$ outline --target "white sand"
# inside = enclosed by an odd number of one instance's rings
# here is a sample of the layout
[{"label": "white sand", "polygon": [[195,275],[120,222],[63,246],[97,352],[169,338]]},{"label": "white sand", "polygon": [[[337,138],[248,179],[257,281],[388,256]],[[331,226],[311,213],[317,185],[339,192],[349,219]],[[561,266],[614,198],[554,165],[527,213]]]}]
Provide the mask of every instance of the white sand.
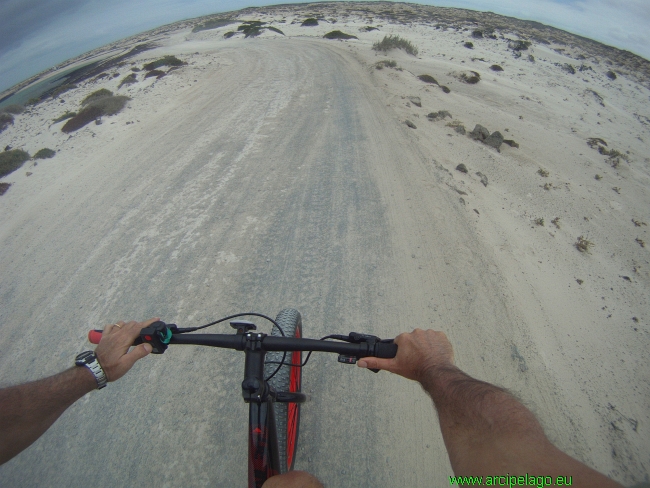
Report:
[{"label": "white sand", "polygon": [[[381,239],[387,254],[375,257],[364,254],[364,243],[322,233],[327,248],[348,247],[386,274],[378,278],[377,317],[396,324],[376,333],[390,336],[417,326],[445,330],[454,345],[459,366],[474,376],[510,388],[538,415],[551,439],[564,451],[627,485],[647,480],[650,461],[650,369],[648,365],[650,297],[650,150],[650,91],[631,74],[608,80],[609,64],[591,57],[578,61],[580,46],[556,53],[558,46],[535,43],[517,60],[504,39],[471,39],[470,31],[441,30],[425,24],[399,25],[353,16],[305,29],[298,23],[311,13],[307,6],[242,17],[260,20],[282,29],[286,36],[266,31],[256,39],[223,38],[237,24],[193,34],[187,23],[158,36],[161,46],[131,59],[138,66],[169,53],[189,64],[159,80],[151,78],[117,90],[131,63],[117,70],[117,79],[90,83],[31,109],[0,135],[0,143],[33,152],[45,146],[59,151],[53,159],[29,163],[3,179],[13,185],[0,200],[0,304],[0,370],[3,384],[37,377],[68,365],[89,327],[121,318],[163,313],[180,324],[212,318],[217,303],[220,315],[261,306],[292,305],[308,310],[312,305],[271,286],[264,298],[241,301],[222,290],[253,271],[246,256],[266,253],[241,237],[255,227],[261,234],[282,222],[271,210],[301,179],[298,163],[310,169],[308,146],[285,147],[274,144],[289,135],[272,132],[296,119],[295,131],[306,135],[310,120],[337,116],[324,101],[321,111],[298,115],[294,109],[321,95],[336,105],[336,92],[309,73],[330,62],[358,84],[351,103],[363,138],[352,142],[367,165],[384,217]],[[415,386],[383,374],[356,409],[341,415],[374,416],[362,429],[377,429],[377,440],[365,431],[352,433],[353,452],[326,427],[320,457],[350,459],[355,451],[365,470],[381,469],[391,473],[372,486],[445,486],[451,472],[428,401]],[[133,98],[122,113],[67,136],[52,120],[101,87]],[[172,188],[168,178],[181,176],[214,145],[209,169],[234,161],[206,195],[232,206],[233,227],[212,227],[201,210],[213,204],[196,196],[207,183],[200,178]],[[443,121],[430,122],[425,115],[446,109],[471,132],[476,123],[519,143],[519,149],[501,145],[501,152],[457,133]],[[185,253],[187,262],[215,267],[214,300],[201,291],[208,281],[183,274],[183,289],[169,285],[165,262]],[[55,431],[0,471],[6,479],[25,479],[27,466],[49,457],[65,431]],[[313,471],[333,486],[343,486],[353,467],[304,461],[315,448],[305,439],[298,468]],[[66,323],[61,332],[78,338],[74,345],[58,334],[53,356],[32,360],[39,350],[37,335],[45,326],[52,331],[51,315]],[[420,48],[418,58],[397,50],[378,55],[370,46],[388,34],[399,34]],[[261,208],[239,212],[241,196],[276,176],[275,169],[286,177],[269,190],[263,189]],[[323,285],[322,297],[333,287],[352,297],[363,285],[315,274],[309,279]],[[595,136],[629,157],[615,168],[586,142]],[[242,185],[230,188],[247,161],[266,154],[270,169],[252,170]],[[194,487],[203,483],[207,467],[190,459],[182,481]],[[224,239],[213,261],[203,261],[202,240],[207,234]],[[156,263],[162,268],[150,290],[134,277]],[[334,28],[359,37],[359,41],[327,41],[321,37]],[[239,409],[236,379],[221,408]],[[169,239],[163,260],[148,247],[149,240]],[[456,75],[473,70],[482,76],[478,85],[463,84]],[[139,432],[137,418],[133,428],[140,446],[151,449],[147,436],[155,426]],[[420,74],[432,74],[451,94],[417,80]],[[569,74],[554,63],[592,66],[592,70]],[[574,245],[580,235],[594,243],[588,253],[580,253]],[[110,457],[116,447],[98,439],[95,449]],[[351,314],[367,299],[335,304]],[[165,375],[180,388],[185,383],[175,367]],[[56,477],[56,487],[79,479],[73,472]],[[373,66],[382,59],[395,60],[401,70]],[[67,426],[83,415],[87,405],[71,410]],[[367,377],[345,370],[352,388]],[[379,453],[362,457],[367,442],[377,443]],[[330,414],[330,407],[313,402],[305,407]],[[282,274],[306,261],[294,261],[288,256]],[[140,410],[149,407],[145,396],[131,403]],[[392,408],[380,391],[397,393]],[[134,478],[146,476],[145,467],[131,467]],[[99,275],[108,279],[108,289],[98,290]],[[133,280],[145,287],[139,301]],[[421,97],[421,109],[408,101],[411,96]],[[337,364],[320,375],[338,375]],[[117,392],[130,393],[127,378]],[[179,448],[194,449],[189,441],[179,441]],[[489,70],[492,63],[504,67],[502,73]],[[361,31],[365,25],[379,26],[379,31]],[[78,303],[86,310],[72,311],[69,304]],[[99,481],[117,480],[111,471]],[[468,175],[454,170],[464,162]],[[488,176],[484,187],[476,171]],[[114,250],[125,241],[124,255]]]}]

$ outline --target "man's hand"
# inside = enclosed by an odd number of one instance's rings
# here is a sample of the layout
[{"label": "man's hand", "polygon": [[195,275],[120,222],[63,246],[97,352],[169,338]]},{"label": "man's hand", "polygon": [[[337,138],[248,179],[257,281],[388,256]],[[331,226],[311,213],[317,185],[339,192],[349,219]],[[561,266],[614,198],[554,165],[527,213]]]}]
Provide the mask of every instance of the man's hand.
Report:
[{"label": "man's hand", "polygon": [[357,366],[364,368],[382,369],[422,383],[429,373],[441,368],[454,367],[452,347],[445,334],[439,331],[415,329],[412,333],[403,333],[396,337],[394,342],[398,345],[398,351],[396,357],[391,359],[386,359],[371,357],[367,357],[358,361]]},{"label": "man's hand", "polygon": [[134,340],[139,337],[141,329],[147,327],[160,319],[158,318],[153,318],[143,322],[139,322],[131,321],[127,323],[119,321],[115,324],[105,326],[101,339],[95,351],[98,360],[106,375],[108,381],[114,381],[120,378],[134,365],[136,361],[144,357],[150,353],[153,347],[149,344],[140,344],[127,353],[129,347],[133,345]]}]

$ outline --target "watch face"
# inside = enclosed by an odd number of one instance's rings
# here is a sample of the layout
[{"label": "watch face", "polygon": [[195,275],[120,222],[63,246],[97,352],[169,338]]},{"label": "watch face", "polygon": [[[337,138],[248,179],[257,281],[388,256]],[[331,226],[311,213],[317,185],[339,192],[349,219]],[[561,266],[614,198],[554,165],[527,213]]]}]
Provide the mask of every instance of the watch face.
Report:
[{"label": "watch face", "polygon": [[76,356],[75,360],[75,364],[78,365],[84,365],[92,361],[88,361],[95,355],[92,351],[85,351]]}]

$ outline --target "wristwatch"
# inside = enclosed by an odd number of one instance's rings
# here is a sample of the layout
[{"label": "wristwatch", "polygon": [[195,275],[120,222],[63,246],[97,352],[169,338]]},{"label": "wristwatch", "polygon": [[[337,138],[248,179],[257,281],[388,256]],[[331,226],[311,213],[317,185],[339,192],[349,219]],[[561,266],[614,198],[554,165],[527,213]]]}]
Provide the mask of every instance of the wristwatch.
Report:
[{"label": "wristwatch", "polygon": [[85,351],[76,356],[75,361],[76,366],[86,366],[92,373],[96,380],[99,389],[104,388],[107,384],[107,379],[103,369],[98,361],[96,356],[93,351]]}]

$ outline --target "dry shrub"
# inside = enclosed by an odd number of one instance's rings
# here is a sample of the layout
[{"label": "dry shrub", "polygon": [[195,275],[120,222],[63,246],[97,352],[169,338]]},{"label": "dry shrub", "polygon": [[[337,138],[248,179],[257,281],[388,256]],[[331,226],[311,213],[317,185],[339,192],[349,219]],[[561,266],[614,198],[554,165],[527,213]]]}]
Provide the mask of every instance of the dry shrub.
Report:
[{"label": "dry shrub", "polygon": [[418,48],[409,41],[403,38],[398,35],[390,35],[384,37],[382,41],[373,43],[372,49],[378,51],[387,52],[392,49],[401,49],[410,54],[417,57],[418,52]]}]

